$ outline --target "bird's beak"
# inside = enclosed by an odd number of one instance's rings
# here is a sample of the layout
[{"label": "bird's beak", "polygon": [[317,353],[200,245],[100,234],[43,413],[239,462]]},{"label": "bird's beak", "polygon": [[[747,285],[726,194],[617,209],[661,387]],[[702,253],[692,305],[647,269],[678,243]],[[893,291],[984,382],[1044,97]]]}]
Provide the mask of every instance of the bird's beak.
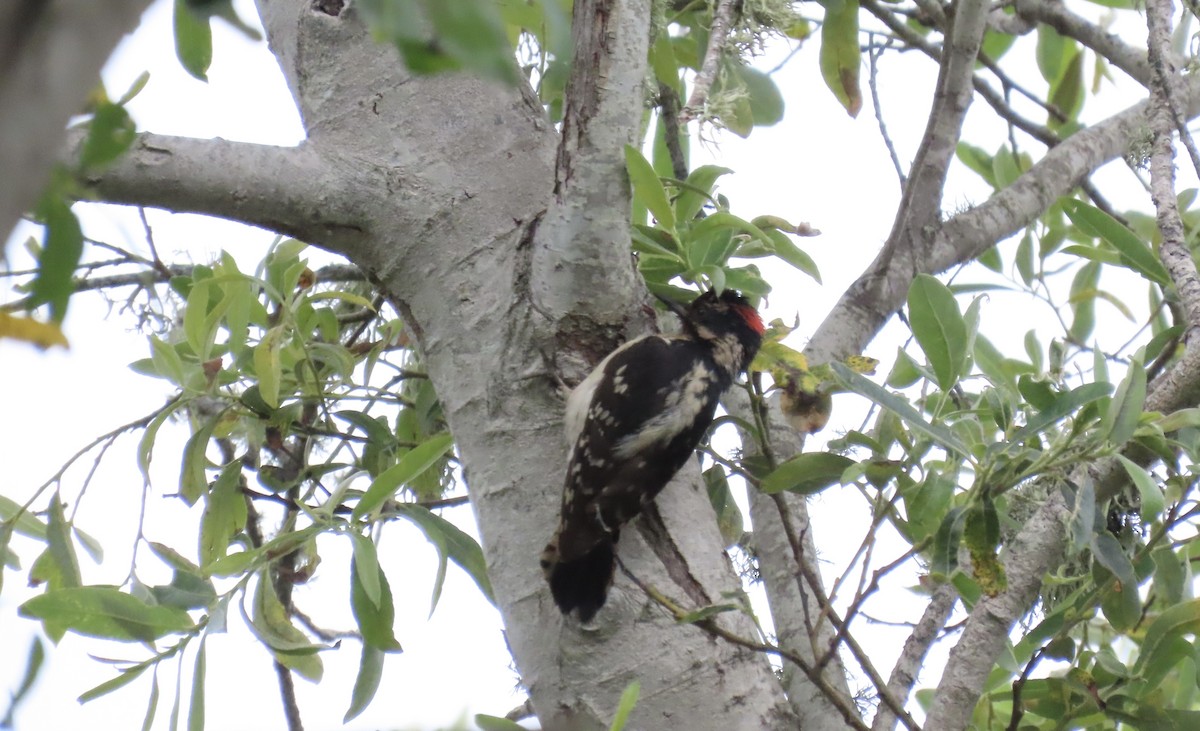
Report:
[{"label": "bird's beak", "polygon": [[688,318],[687,315],[687,308],[672,299],[656,294],[654,296],[664,304],[668,310],[676,314],[682,321],[686,322]]}]

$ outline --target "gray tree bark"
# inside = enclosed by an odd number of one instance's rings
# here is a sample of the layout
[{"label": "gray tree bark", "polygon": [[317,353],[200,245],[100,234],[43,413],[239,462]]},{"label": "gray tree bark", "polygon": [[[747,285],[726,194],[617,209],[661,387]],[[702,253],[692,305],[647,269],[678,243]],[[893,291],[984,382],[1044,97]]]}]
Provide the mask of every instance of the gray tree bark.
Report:
[{"label": "gray tree bark", "polygon": [[[561,433],[562,403],[550,371],[576,378],[617,342],[650,327],[627,250],[627,191],[619,148],[632,139],[640,115],[648,10],[647,0],[596,2],[604,14],[576,27],[576,48],[591,40],[615,48],[610,63],[571,91],[590,111],[558,136],[529,90],[504,88],[461,75],[411,78],[390,49],[372,43],[349,9],[336,16],[307,1],[258,0],[268,37],[303,117],[308,139],[296,149],[142,135],[130,155],[91,182],[100,199],[212,214],[272,228],[342,254],[367,272],[403,313],[439,393],[459,448],[510,647],[545,728],[604,728],[626,683],[638,678],[643,688],[630,728],[760,729],[795,728],[797,703],[806,709],[804,728],[846,727],[830,710],[815,711],[803,682],[788,674],[790,706],[763,655],[719,642],[693,627],[676,625],[621,576],[597,624],[585,630],[558,615],[546,592],[536,559],[555,522],[566,449]],[[936,222],[948,151],[929,151],[929,171],[911,176],[919,184],[879,260],[848,290],[806,349],[816,362],[860,351],[899,305],[914,273],[937,272],[975,256],[1030,221],[1099,165],[1125,152],[1128,139],[1147,123],[1143,104],[1069,137],[1014,183],[980,206]],[[38,34],[0,34],[0,52],[16,71],[0,81],[0,223],[9,226],[34,198],[60,140],[62,124],[93,81],[96,66],[146,2],[105,3],[105,18],[89,15],[90,2],[59,1],[0,5],[0,20],[37,19]],[[709,505],[692,469],[658,498],[668,535],[630,531],[619,549],[623,562],[641,579],[696,605],[740,586],[723,553]],[[1042,574],[1057,562],[1060,537],[1051,528],[1015,542],[1009,558],[1010,588],[970,618],[935,701],[929,728],[961,729],[1008,630],[1029,604]],[[972,2],[958,19],[931,128],[949,136],[960,124],[984,7]],[[764,574],[783,642],[809,642],[794,573],[767,561]],[[1158,394],[1194,394],[1200,369],[1194,356],[1164,376]],[[906,694],[928,643],[915,636],[894,676],[897,694]],[[764,504],[755,503],[760,545],[788,548]],[[50,50],[79,37],[81,20],[89,32],[74,51],[47,61]],[[1189,119],[1198,113],[1195,82],[1180,90]],[[70,77],[72,85],[37,86],[38,74]],[[945,596],[922,633],[944,618],[953,596]],[[1056,505],[1047,505],[1038,525],[1054,526]],[[725,617],[727,628],[749,636],[747,623]]]}]

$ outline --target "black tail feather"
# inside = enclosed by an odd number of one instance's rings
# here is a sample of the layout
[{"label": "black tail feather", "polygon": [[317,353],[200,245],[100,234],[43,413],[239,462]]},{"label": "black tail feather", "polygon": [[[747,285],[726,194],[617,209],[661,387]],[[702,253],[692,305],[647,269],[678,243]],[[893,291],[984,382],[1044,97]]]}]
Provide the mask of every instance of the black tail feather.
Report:
[{"label": "black tail feather", "polygon": [[555,603],[565,615],[574,609],[579,609],[579,617],[582,622],[589,622],[604,604],[614,576],[615,562],[614,544],[611,540],[603,540],[584,556],[572,561],[555,563],[549,570],[549,584]]}]

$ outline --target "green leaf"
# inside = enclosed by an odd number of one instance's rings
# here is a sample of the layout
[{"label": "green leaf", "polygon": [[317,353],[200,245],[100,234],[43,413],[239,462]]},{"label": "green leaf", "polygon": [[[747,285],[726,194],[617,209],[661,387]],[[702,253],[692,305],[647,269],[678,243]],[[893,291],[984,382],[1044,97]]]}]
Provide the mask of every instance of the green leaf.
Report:
[{"label": "green leaf", "polygon": [[1072,43],[1073,50],[1060,78],[1051,87],[1047,101],[1063,113],[1067,121],[1060,121],[1053,115],[1048,116],[1048,126],[1055,131],[1069,129],[1075,123],[1084,101],[1085,89],[1083,68],[1084,54]]},{"label": "green leaf", "polygon": [[1164,287],[1170,286],[1170,277],[1155,253],[1145,242],[1124,225],[1096,207],[1077,200],[1064,200],[1063,210],[1074,224],[1090,235],[1097,236],[1117,249],[1125,266],[1137,272],[1147,279]]},{"label": "green leaf", "polygon": [[778,88],[770,76],[752,67],[740,64],[731,64],[732,73],[746,90],[754,126],[772,126],[783,119],[784,111],[784,100]]},{"label": "green leaf", "polygon": [[703,474],[710,503],[713,507],[716,514],[718,527],[726,547],[733,545],[739,541],[744,531],[744,525],[741,511],[733,497],[723,468],[718,465],[706,470]]},{"label": "green leaf", "polygon": [[882,406],[899,417],[911,428],[925,435],[943,447],[967,459],[972,459],[970,451],[951,431],[942,426],[933,424],[924,419],[907,401],[883,388],[840,363],[835,362],[830,365],[841,381],[851,390]]},{"label": "green leaf", "polygon": [[82,582],[77,556],[70,535],[71,526],[66,520],[60,495],[56,492],[50,504],[48,512],[47,531],[48,552],[58,569],[58,583],[54,589],[79,587]]},{"label": "green leaf", "polygon": [[958,550],[961,543],[967,516],[967,511],[962,507],[955,507],[948,512],[935,534],[930,567],[930,573],[936,577],[949,578],[958,567]]},{"label": "green leaf", "polygon": [[[45,541],[47,537],[47,526],[41,522],[30,512],[22,510],[22,506],[4,495],[0,495],[0,521],[11,525],[17,533],[39,540]],[[18,516],[14,521],[14,516]]]},{"label": "green leaf", "polygon": [[953,294],[946,286],[934,277],[919,273],[910,287],[908,295],[909,318],[913,333],[933,368],[940,388],[947,390],[954,386],[962,374],[967,354],[967,335],[966,324]]},{"label": "green leaf", "polygon": [[323,664],[317,652],[322,647],[311,642],[306,635],[292,624],[287,612],[276,595],[269,572],[264,570],[259,573],[254,596],[250,626],[255,635],[269,648],[277,661],[311,681],[318,682],[323,674]]},{"label": "green leaf", "polygon": [[482,714],[475,714],[474,721],[481,731],[527,731],[527,729],[519,724],[506,718],[499,717]]},{"label": "green leaf", "polygon": [[1119,385],[1102,420],[1101,429],[1102,436],[1118,446],[1123,444],[1131,438],[1139,423],[1147,391],[1147,376],[1140,357],[1135,357],[1130,363],[1126,376]]},{"label": "green leaf", "polygon": [[[1056,395],[1052,401],[1027,421],[1025,425],[1009,438],[1009,445],[1019,445],[1066,417],[1078,411],[1082,406],[1107,396],[1112,389],[1109,383],[1091,383],[1077,387],[1066,393]],[[1030,392],[1028,387],[1022,393]]]},{"label": "green leaf", "polygon": [[208,462],[206,455],[208,445],[220,415],[203,424],[192,435],[185,446],[180,481],[180,494],[188,505],[194,505],[208,487],[206,473]]},{"label": "green leaf", "polygon": [[83,252],[83,236],[79,221],[71,209],[69,203],[56,193],[48,192],[41,200],[35,212],[36,217],[44,224],[45,230],[43,247],[38,258],[37,272],[31,288],[31,303],[35,305],[46,303],[50,306],[51,316],[55,323],[61,323],[65,317],[70,297],[75,288],[73,276]]},{"label": "green leaf", "polygon": [[627,685],[622,694],[612,722],[609,727],[609,731],[623,731],[634,708],[638,700],[640,692],[640,683],[636,679]]},{"label": "green leaf", "polygon": [[368,596],[362,580],[365,570],[359,568],[357,557],[352,559],[351,607],[364,642],[364,646],[369,646],[382,652],[399,652],[403,649],[394,634],[395,609],[390,585],[386,576],[379,565],[375,564],[375,581],[379,587],[379,599],[373,602]]},{"label": "green leaf", "polygon": [[812,494],[832,485],[840,483],[841,476],[855,461],[847,457],[829,452],[806,452],[798,455],[782,463],[761,481],[760,488],[767,495],[787,490],[800,494]]},{"label": "green leaf", "polygon": [[1166,644],[1168,640],[1185,635],[1200,633],[1200,599],[1192,599],[1164,610],[1161,614],[1150,623],[1142,642],[1138,659],[1135,665],[1136,672],[1140,675],[1146,675],[1155,671],[1155,665],[1161,661],[1167,649]]},{"label": "green leaf", "polygon": [[127,685],[138,678],[150,667],[150,663],[141,663],[129,668],[121,670],[118,675],[86,691],[77,698],[78,703],[86,703],[108,694]]},{"label": "green leaf", "polygon": [[690,172],[686,181],[687,187],[683,188],[678,195],[675,202],[675,220],[684,223],[691,222],[701,210],[705,204],[712,201],[711,194],[717,179],[724,175],[732,173],[731,169],[714,165],[703,165]]},{"label": "green leaf", "polygon": [[665,189],[651,165],[639,150],[627,144],[625,150],[626,167],[633,187],[634,198],[641,202],[653,215],[661,228],[671,231],[675,228],[674,212],[668,200]]},{"label": "green leaf", "polygon": [[1096,262],[1089,262],[1079,269],[1072,281],[1069,300],[1073,313],[1072,323],[1069,330],[1069,337],[1076,342],[1083,342],[1091,336],[1095,326],[1095,294],[1100,272],[1100,264]]},{"label": "green leaf", "polygon": [[856,117],[862,107],[862,97],[859,81],[859,74],[861,63],[861,53],[858,35],[859,28],[858,21],[859,3],[855,0],[833,0],[825,6],[825,14],[821,29],[820,69],[826,84],[851,117]]},{"label": "green leaf", "polygon": [[444,548],[443,562],[447,556],[469,574],[486,598],[494,604],[494,596],[487,573],[486,564],[481,547],[475,540],[448,521],[420,506],[409,504],[399,506],[399,515],[408,519],[418,526],[440,551]]},{"label": "green leaf", "polygon": [[519,79],[517,66],[513,58],[514,51],[508,40],[503,20],[493,0],[458,0],[452,3],[441,0],[423,0],[421,4],[433,27],[436,48],[466,69],[496,80],[515,85]]},{"label": "green leaf", "polygon": [[1092,478],[1086,477],[1076,493],[1071,515],[1068,521],[1068,529],[1073,553],[1078,553],[1088,546],[1094,531],[1097,509],[1095,499],[1094,484]]},{"label": "green leaf", "polygon": [[375,545],[371,539],[352,530],[348,534],[352,541],[354,564],[357,579],[360,583],[366,596],[372,604],[378,607],[381,597],[381,573]]},{"label": "green leaf", "polygon": [[0,728],[13,729],[15,724],[14,716],[16,711],[34,686],[43,665],[45,657],[45,647],[40,637],[35,636],[30,647],[30,651],[25,664],[25,670],[17,690],[11,694],[8,710],[5,715],[0,721]]},{"label": "green leaf", "polygon": [[155,442],[158,432],[166,420],[170,418],[183,402],[182,400],[176,400],[166,406],[159,414],[154,417],[146,428],[139,442],[137,453],[137,461],[144,480],[148,484],[150,479],[148,471],[151,463]]},{"label": "green leaf", "polygon": [[364,643],[362,647],[359,669],[352,692],[350,705],[345,714],[343,720],[344,725],[362,713],[372,701],[378,689],[381,680],[385,655],[383,651]]},{"label": "green leaf", "polygon": [[379,475],[371,484],[356,505],[352,513],[352,519],[357,520],[371,512],[395,495],[403,485],[411,481],[439,461],[444,454],[450,450],[453,444],[453,437],[448,433],[441,433],[431,437],[401,456],[396,464]]},{"label": "green leaf", "polygon": [[105,102],[98,106],[89,125],[88,134],[84,141],[80,155],[81,166],[88,170],[95,170],[105,167],[125,153],[131,146],[136,136],[136,126],[126,109],[122,105]]},{"label": "green leaf", "polygon": [[202,637],[196,654],[192,683],[192,689],[190,698],[188,722],[188,731],[203,731],[205,722],[205,684],[206,666],[205,655],[206,637]]},{"label": "green leaf", "polygon": [[148,605],[140,599],[112,587],[100,586],[58,589],[30,599],[19,608],[19,615],[42,620],[49,635],[59,637],[67,630],[90,636],[109,639],[151,642],[165,635],[185,631],[194,625],[186,611],[169,607]]},{"label": "green leaf", "polygon": [[1093,555],[1099,564],[1110,571],[1122,583],[1122,590],[1137,591],[1137,580],[1133,565],[1121,544],[1108,532],[1093,533],[1092,548]]},{"label": "green leaf", "polygon": [[241,489],[241,462],[236,460],[225,466],[209,492],[201,522],[199,557],[202,565],[208,565],[225,555],[231,541],[245,526],[248,514],[246,498]]},{"label": "green leaf", "polygon": [[271,408],[278,408],[280,404],[280,392],[282,376],[282,366],[279,354],[283,344],[284,333],[283,326],[279,325],[268,330],[254,349],[253,357],[255,373],[258,379],[259,391],[263,401]]},{"label": "green leaf", "polygon": [[159,605],[175,607],[184,610],[209,608],[217,597],[215,588],[211,582],[200,575],[176,569],[173,573],[171,584],[151,587],[149,591]]},{"label": "green leaf", "polygon": [[1150,525],[1165,508],[1165,498],[1162,490],[1152,476],[1141,466],[1122,455],[1118,454],[1118,458],[1137,488],[1140,496],[1140,513],[1144,525]]},{"label": "green leaf", "polygon": [[212,35],[209,20],[194,13],[189,9],[187,0],[176,0],[174,14],[174,35],[176,55],[181,64],[190,75],[199,80],[207,82],[207,72],[212,61]]}]

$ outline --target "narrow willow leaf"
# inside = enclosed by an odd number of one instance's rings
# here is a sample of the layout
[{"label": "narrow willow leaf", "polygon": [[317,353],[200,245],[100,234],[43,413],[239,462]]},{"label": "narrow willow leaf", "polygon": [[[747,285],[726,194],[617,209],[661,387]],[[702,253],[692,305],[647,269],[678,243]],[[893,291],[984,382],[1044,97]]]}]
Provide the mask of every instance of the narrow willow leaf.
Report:
[{"label": "narrow willow leaf", "polygon": [[380,569],[375,545],[371,539],[352,530],[348,533],[352,541],[355,574],[367,597],[374,606],[379,607],[381,595]]},{"label": "narrow willow leaf", "polygon": [[378,476],[371,484],[356,505],[352,513],[352,519],[357,520],[374,510],[396,494],[401,487],[412,480],[439,461],[444,454],[450,450],[453,444],[453,437],[448,433],[441,433],[431,437],[404,454],[395,465]]},{"label": "narrow willow leaf", "polygon": [[70,588],[79,587],[82,582],[77,556],[70,536],[70,526],[66,521],[60,496],[56,491],[48,511],[47,534],[48,552],[58,568],[60,585],[54,588]]},{"label": "narrow willow leaf", "polygon": [[448,521],[422,507],[415,505],[408,504],[400,506],[400,515],[417,524],[436,545],[444,545],[447,556],[468,573],[489,601],[495,603],[482,550],[475,540]]},{"label": "narrow willow leaf", "polygon": [[358,568],[357,559],[352,557],[351,596],[351,607],[365,644],[382,652],[398,652],[403,650],[394,633],[395,610],[389,582],[380,567],[376,563],[376,578],[380,592],[378,601],[372,602],[367,596],[361,577],[364,572]]},{"label": "narrow willow leaf", "polygon": [[1090,542],[1094,531],[1096,510],[1094,484],[1090,477],[1085,477],[1076,494],[1072,511],[1068,524],[1073,553],[1077,553],[1085,548]]},{"label": "narrow willow leaf", "polygon": [[961,543],[967,515],[966,510],[960,506],[950,509],[935,534],[930,569],[931,576],[949,578],[958,567],[958,550]]},{"label": "narrow willow leaf", "polygon": [[1062,208],[1071,221],[1086,232],[1101,238],[1119,251],[1123,264],[1149,280],[1165,287],[1170,285],[1170,277],[1155,253],[1146,243],[1128,228],[1098,208],[1077,200],[1065,200]]},{"label": "narrow willow leaf", "polygon": [[1135,667],[1136,672],[1140,677],[1154,673],[1156,664],[1160,663],[1168,648],[1168,641],[1181,636],[1200,633],[1200,599],[1193,599],[1168,608],[1152,621],[1146,631]]},{"label": "narrow willow leaf", "polygon": [[202,637],[196,655],[192,681],[192,688],[189,705],[188,726],[188,731],[203,731],[205,723],[205,686],[206,664],[205,653],[206,637]]},{"label": "narrow willow leaf", "polygon": [[147,709],[143,721],[141,731],[151,731],[156,714],[160,692],[159,687],[157,672],[152,675],[151,691],[147,703]]},{"label": "narrow willow leaf", "polygon": [[208,464],[206,452],[219,416],[203,424],[192,435],[185,446],[180,481],[180,495],[188,505],[194,505],[207,488],[207,480],[206,471]]},{"label": "narrow willow leaf", "polygon": [[108,694],[131,683],[143,674],[151,665],[142,663],[120,671],[118,675],[82,693],[76,700],[80,703],[85,703]]},{"label": "narrow willow leaf", "polygon": [[372,701],[378,689],[381,680],[385,655],[383,651],[364,643],[362,649],[359,669],[352,692],[350,704],[343,718],[343,723],[347,723],[362,713]]},{"label": "narrow willow leaf", "polygon": [[919,412],[900,396],[895,395],[840,363],[832,363],[832,368],[842,382],[851,390],[884,407],[904,421],[910,428],[923,434],[941,446],[967,459],[972,459],[969,449],[949,430],[944,427],[932,424],[921,416]]},{"label": "narrow willow leaf", "polygon": [[28,600],[19,609],[19,615],[40,619],[51,634],[67,629],[89,636],[112,639],[150,642],[168,634],[186,631],[194,625],[186,611],[169,607],[148,605],[140,599],[111,587],[99,585],[55,590]]},{"label": "narrow willow leaf", "polygon": [[259,344],[254,347],[253,358],[255,373],[258,379],[259,392],[263,401],[271,408],[278,408],[280,404],[280,394],[282,375],[282,365],[280,357],[284,334],[283,325],[272,328],[265,333]]},{"label": "narrow willow leaf", "polygon": [[225,466],[209,492],[201,522],[199,558],[202,564],[207,566],[217,559],[224,556],[232,539],[245,527],[248,514],[246,498],[241,489],[241,461],[235,461]]},{"label": "narrow willow leaf", "polygon": [[1140,419],[1147,391],[1147,375],[1140,358],[1136,357],[1130,362],[1126,376],[1119,385],[1101,422],[1101,434],[1115,445],[1122,445],[1132,437]]},{"label": "narrow willow leaf", "polygon": [[612,723],[610,724],[609,731],[623,731],[634,708],[638,700],[640,693],[640,683],[636,680],[629,683],[624,690],[619,701]]},{"label": "narrow willow leaf", "polygon": [[812,494],[838,483],[844,471],[856,462],[848,457],[827,452],[808,452],[797,455],[781,464],[761,481],[760,488],[766,495],[786,490],[801,494]]},{"label": "narrow willow leaf", "polygon": [[1150,525],[1165,508],[1165,498],[1162,490],[1152,476],[1141,466],[1122,455],[1118,454],[1118,458],[1139,491],[1140,499],[1140,514],[1144,525]]}]

